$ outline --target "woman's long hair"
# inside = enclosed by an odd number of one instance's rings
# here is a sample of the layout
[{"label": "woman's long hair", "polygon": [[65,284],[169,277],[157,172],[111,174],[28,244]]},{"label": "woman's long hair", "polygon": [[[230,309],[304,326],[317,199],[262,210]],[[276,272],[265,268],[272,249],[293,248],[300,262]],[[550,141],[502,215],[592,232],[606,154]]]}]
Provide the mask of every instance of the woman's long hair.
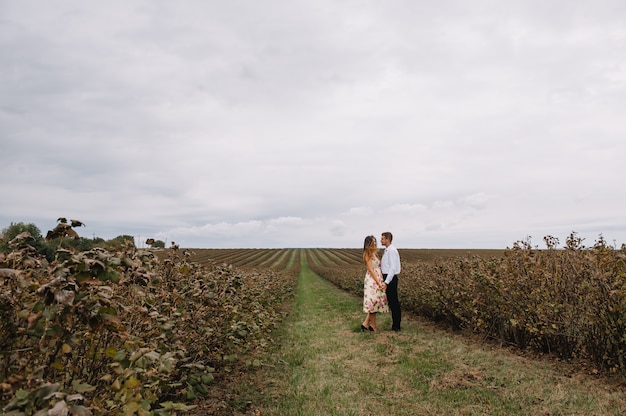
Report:
[{"label": "woman's long hair", "polygon": [[373,257],[377,250],[376,239],[374,236],[371,235],[366,237],[364,241],[363,256],[363,260],[366,265],[368,261],[370,261],[372,257]]}]

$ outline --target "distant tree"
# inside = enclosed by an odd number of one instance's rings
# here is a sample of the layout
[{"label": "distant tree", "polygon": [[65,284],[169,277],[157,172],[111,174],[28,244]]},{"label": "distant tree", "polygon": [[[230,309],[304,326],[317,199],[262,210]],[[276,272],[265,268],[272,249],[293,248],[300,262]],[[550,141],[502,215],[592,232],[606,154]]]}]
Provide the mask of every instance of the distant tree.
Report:
[{"label": "distant tree", "polygon": [[108,241],[107,242],[107,246],[108,245],[112,248],[122,248],[130,244],[130,245],[134,247],[135,245],[134,241],[134,237],[129,235],[120,235]]},{"label": "distant tree", "polygon": [[[129,235],[120,235],[108,241],[100,237],[86,238],[81,237],[72,229],[86,225],[80,221],[61,217],[57,219],[57,224],[54,229],[49,231],[46,237],[43,236],[40,230],[36,225],[31,223],[27,224],[23,222],[13,223],[0,231],[0,252],[10,252],[9,242],[22,233],[27,232],[33,237],[27,239],[26,243],[34,247],[37,253],[44,256],[51,262],[54,258],[58,248],[72,248],[78,251],[89,251],[95,247],[99,247],[109,249],[117,249],[129,246],[127,245],[135,246],[134,237]],[[159,240],[155,240],[153,247],[165,248],[165,243]]]},{"label": "distant tree", "polygon": [[40,229],[36,225],[31,223],[27,224],[23,223],[24,222],[14,223],[12,222],[10,225],[2,230],[2,234],[5,240],[9,241],[14,238],[19,234],[26,231],[30,232],[33,238],[37,239],[42,237]]},{"label": "distant tree", "polygon": [[94,237],[92,240],[95,247],[104,247],[106,242],[103,238],[98,237]]},{"label": "distant tree", "polygon": [[165,247],[165,243],[164,242],[160,240],[156,240],[153,238],[148,238],[145,242],[145,244],[149,245],[152,248],[163,248]]},{"label": "distant tree", "polygon": [[18,235],[24,232],[29,232],[33,239],[33,241],[29,244],[34,247],[39,252],[43,251],[45,243],[40,230],[36,225],[31,223],[27,224],[23,222],[16,223],[12,223],[1,231],[2,237],[0,244],[0,251],[9,252],[8,243]]},{"label": "distant tree", "polygon": [[[79,237],[81,238],[71,240],[66,243],[65,245],[73,248],[79,251],[88,251],[96,247],[95,239],[91,239],[85,238]],[[103,241],[105,240],[100,239]]]}]

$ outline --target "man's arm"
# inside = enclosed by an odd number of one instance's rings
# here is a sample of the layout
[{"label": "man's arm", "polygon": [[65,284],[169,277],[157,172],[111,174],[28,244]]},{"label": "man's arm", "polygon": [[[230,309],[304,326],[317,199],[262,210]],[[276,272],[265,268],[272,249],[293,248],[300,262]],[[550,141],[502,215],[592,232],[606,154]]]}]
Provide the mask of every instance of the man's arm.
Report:
[{"label": "man's arm", "polygon": [[390,273],[392,276],[395,275],[400,274],[401,270],[401,266],[399,254],[398,250],[394,247],[393,246],[393,250],[391,250],[390,265]]}]

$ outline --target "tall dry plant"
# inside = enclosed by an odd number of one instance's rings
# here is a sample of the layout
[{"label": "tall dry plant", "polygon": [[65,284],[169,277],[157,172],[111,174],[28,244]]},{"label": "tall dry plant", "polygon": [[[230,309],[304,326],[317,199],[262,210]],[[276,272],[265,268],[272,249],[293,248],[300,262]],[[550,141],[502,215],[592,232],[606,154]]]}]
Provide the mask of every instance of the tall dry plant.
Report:
[{"label": "tall dry plant", "polygon": [[[455,329],[463,329],[509,345],[555,355],[564,359],[586,359],[601,372],[626,374],[626,246],[619,248],[611,246],[601,237],[590,247],[584,247],[582,238],[572,232],[567,238],[563,248],[559,248],[559,240],[551,236],[545,237],[546,249],[537,249],[528,240],[516,242],[499,257],[464,256],[428,261],[404,262],[399,291],[402,307]],[[363,271],[359,265],[339,266],[324,262],[323,257],[310,253],[309,265],[316,272],[339,286],[356,294],[362,294]]]},{"label": "tall dry plant", "polygon": [[132,243],[114,252],[98,248],[87,251],[59,248],[52,263],[38,256],[29,244],[28,235],[12,242],[11,252],[0,255],[0,406],[5,414],[154,414],[176,414],[192,408],[195,397],[209,393],[224,376],[236,371],[246,371],[255,361],[251,358],[272,343],[272,331],[283,318],[279,305],[292,298],[295,285],[295,272],[268,270],[247,273],[226,265],[201,265],[188,261],[189,253],[172,249],[161,261],[149,250],[137,250]]}]

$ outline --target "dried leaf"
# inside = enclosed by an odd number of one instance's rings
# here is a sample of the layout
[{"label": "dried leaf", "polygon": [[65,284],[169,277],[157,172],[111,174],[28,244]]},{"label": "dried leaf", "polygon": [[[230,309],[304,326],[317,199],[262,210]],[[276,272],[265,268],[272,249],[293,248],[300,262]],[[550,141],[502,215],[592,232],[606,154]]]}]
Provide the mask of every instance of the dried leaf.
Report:
[{"label": "dried leaf", "polygon": [[70,306],[72,305],[74,299],[76,294],[74,291],[62,290],[56,293],[55,294],[55,298],[56,302]]},{"label": "dried leaf", "polygon": [[[87,383],[81,383],[81,382],[77,380],[72,383],[72,388],[73,386],[74,390],[80,393],[90,392],[95,390],[95,387]],[[70,399],[68,396],[68,400],[79,400],[78,399],[82,400],[82,396],[78,395],[73,395],[72,398]],[[80,396],[80,398],[74,397],[73,396]]]},{"label": "dried leaf", "polygon": [[6,268],[0,268],[0,277],[7,278],[14,278],[18,276],[19,272],[18,270]]},{"label": "dried leaf", "polygon": [[54,405],[53,408],[48,411],[48,415],[51,416],[67,416],[69,413],[69,409],[66,402],[63,400],[61,400]]}]

